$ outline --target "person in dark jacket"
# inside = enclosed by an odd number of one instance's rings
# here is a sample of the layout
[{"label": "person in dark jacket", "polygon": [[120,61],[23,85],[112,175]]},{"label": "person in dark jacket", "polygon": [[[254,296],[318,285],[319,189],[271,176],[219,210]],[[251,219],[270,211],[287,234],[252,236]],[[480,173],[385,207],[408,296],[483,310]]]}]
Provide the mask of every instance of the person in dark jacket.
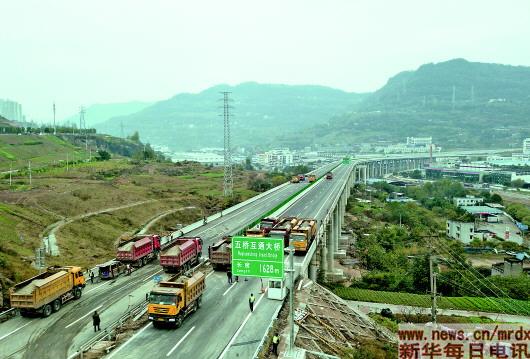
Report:
[{"label": "person in dark jacket", "polygon": [[255,298],[252,292],[249,298],[249,306],[252,313],[254,309],[254,307]]},{"label": "person in dark jacket", "polygon": [[95,311],[92,317],[93,321],[94,331],[100,331],[100,319],[99,315],[97,311]]},{"label": "person in dark jacket", "polygon": [[232,274],[231,270],[228,270],[227,272],[228,284],[232,284]]}]

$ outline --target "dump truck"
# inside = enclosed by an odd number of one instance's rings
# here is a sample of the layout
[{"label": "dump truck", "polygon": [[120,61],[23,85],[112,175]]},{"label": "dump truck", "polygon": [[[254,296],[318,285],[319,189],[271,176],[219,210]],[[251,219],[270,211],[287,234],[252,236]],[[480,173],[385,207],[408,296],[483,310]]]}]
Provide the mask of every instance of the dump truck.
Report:
[{"label": "dump truck", "polygon": [[79,299],[85,286],[85,279],[83,275],[81,267],[73,266],[55,266],[49,268],[44,272],[29,279],[17,284],[10,289],[10,297],[11,307],[19,309],[22,316],[27,316],[31,314],[39,314],[44,317],[48,317],[53,312],[59,311],[63,304],[72,299]]},{"label": "dump truck", "polygon": [[289,182],[294,183],[299,183],[300,181],[299,177],[297,176],[292,176],[291,181]]},{"label": "dump truck", "polygon": [[172,242],[171,245],[160,253],[160,264],[166,272],[180,273],[199,263],[202,252],[202,246],[203,240],[199,237],[179,237]]},{"label": "dump truck", "polygon": [[328,172],[326,175],[326,179],[329,180],[333,179],[333,175],[332,172]]},{"label": "dump truck", "polygon": [[296,255],[297,253],[305,254],[309,250],[310,246],[316,235],[317,229],[317,221],[314,219],[299,219],[297,224],[292,228],[290,235],[290,240],[294,247]]},{"label": "dump truck", "polygon": [[265,217],[267,218],[263,218],[260,223],[260,228],[264,233],[266,236],[270,231],[276,224],[278,220],[276,219],[278,218],[270,217]]},{"label": "dump truck", "polygon": [[119,246],[117,252],[116,259],[124,263],[130,264],[134,266],[140,267],[144,265],[149,261],[157,257],[160,250],[160,236],[156,235],[139,235],[141,236],[136,236]]},{"label": "dump truck", "polygon": [[245,236],[250,237],[263,237],[265,236],[264,232],[260,227],[256,226],[255,227],[247,229],[245,232]]},{"label": "dump truck", "polygon": [[314,175],[310,175],[308,179],[309,183],[312,183],[316,181],[316,176]]},{"label": "dump truck", "polygon": [[179,328],[186,317],[200,308],[203,293],[205,289],[205,275],[199,271],[192,275],[191,277],[182,275],[175,275],[167,281],[163,281],[151,290],[149,297],[148,310],[148,319],[152,322],[154,327],[159,327],[164,324],[168,324]]},{"label": "dump truck", "polygon": [[213,245],[208,247],[209,260],[212,265],[213,269],[225,269],[230,268],[231,264],[231,236],[226,236]]},{"label": "dump truck", "polygon": [[268,234],[270,238],[284,238],[284,246],[286,249],[289,245],[289,236],[292,229],[297,223],[299,221],[294,217],[288,217],[284,218],[281,218],[277,223],[270,231]]}]

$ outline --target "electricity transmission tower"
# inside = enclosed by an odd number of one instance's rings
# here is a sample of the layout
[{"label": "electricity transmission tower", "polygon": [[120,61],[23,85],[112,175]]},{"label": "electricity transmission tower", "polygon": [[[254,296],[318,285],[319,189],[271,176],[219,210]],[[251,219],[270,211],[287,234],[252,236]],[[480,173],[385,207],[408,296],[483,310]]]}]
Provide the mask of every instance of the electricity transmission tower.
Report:
[{"label": "electricity transmission tower", "polygon": [[230,92],[221,92],[223,96],[223,107],[224,129],[224,187],[223,185],[224,192],[224,196],[232,196],[233,192],[233,183],[232,162],[230,126],[230,111],[231,107],[229,104],[230,101],[229,96]]},{"label": "electricity transmission tower", "polygon": [[80,108],[79,129],[79,133],[81,136],[82,132],[82,129],[85,128],[85,132],[86,132],[85,121],[85,109],[82,105]]}]

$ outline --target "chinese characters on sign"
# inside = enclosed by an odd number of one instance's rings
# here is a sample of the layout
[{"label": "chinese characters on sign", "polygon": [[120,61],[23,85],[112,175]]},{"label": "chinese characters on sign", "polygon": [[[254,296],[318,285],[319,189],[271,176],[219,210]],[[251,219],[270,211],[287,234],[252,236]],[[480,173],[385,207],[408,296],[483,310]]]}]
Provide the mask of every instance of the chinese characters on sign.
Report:
[{"label": "chinese characters on sign", "polygon": [[279,239],[263,237],[232,237],[232,273],[236,276],[246,276],[279,279],[283,278],[284,272],[284,256],[283,239]]},{"label": "chinese characters on sign", "polygon": [[458,324],[450,324],[438,324],[438,326],[424,326],[412,324],[400,324],[398,332],[399,341],[398,350],[398,358],[403,359],[437,358],[468,359],[484,359],[488,358],[503,359],[514,358],[521,359],[530,358],[530,327],[518,324]]}]

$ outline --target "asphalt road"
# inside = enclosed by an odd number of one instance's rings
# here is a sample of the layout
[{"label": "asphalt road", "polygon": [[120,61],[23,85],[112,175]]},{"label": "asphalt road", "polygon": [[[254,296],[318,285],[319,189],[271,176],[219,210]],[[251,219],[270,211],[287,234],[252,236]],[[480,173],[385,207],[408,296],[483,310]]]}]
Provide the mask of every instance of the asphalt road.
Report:
[{"label": "asphalt road", "polygon": [[[124,312],[113,308],[122,298],[126,298],[155,274],[161,271],[158,263],[152,263],[134,272],[130,277],[119,277],[117,280],[96,285],[89,285],[85,290],[81,299],[68,303],[58,312],[47,318],[29,318],[16,317],[0,325],[0,352],[2,358],[34,358],[37,352],[39,358],[48,358],[52,359],[65,358],[77,349],[72,343],[80,343],[78,336],[86,337],[85,326],[92,321],[90,314],[97,308],[103,318],[109,323],[118,319]],[[238,230],[301,189],[304,184],[300,183],[286,186],[268,195],[246,205],[233,212],[212,221],[186,234],[188,236],[199,236],[203,238],[204,244],[203,255],[207,254],[207,247],[224,235]],[[329,166],[317,171],[319,175],[324,174]]]},{"label": "asphalt road", "polygon": [[[251,358],[261,341],[275,312],[283,302],[268,299],[260,292],[261,284],[259,279],[249,277],[246,282],[242,277],[238,283],[228,285],[225,272],[214,272],[206,280],[206,288],[202,307],[188,318],[180,329],[156,329],[148,325],[119,349],[106,358],[143,358],[156,351],[160,357],[183,358]],[[340,166],[334,172],[334,180],[323,180],[315,184],[292,206],[281,215],[296,215],[311,218],[324,218],[347,175],[349,169],[345,166]],[[248,304],[248,298],[251,292],[256,296],[255,310],[251,315]],[[296,257],[301,262],[304,257]]]}]

